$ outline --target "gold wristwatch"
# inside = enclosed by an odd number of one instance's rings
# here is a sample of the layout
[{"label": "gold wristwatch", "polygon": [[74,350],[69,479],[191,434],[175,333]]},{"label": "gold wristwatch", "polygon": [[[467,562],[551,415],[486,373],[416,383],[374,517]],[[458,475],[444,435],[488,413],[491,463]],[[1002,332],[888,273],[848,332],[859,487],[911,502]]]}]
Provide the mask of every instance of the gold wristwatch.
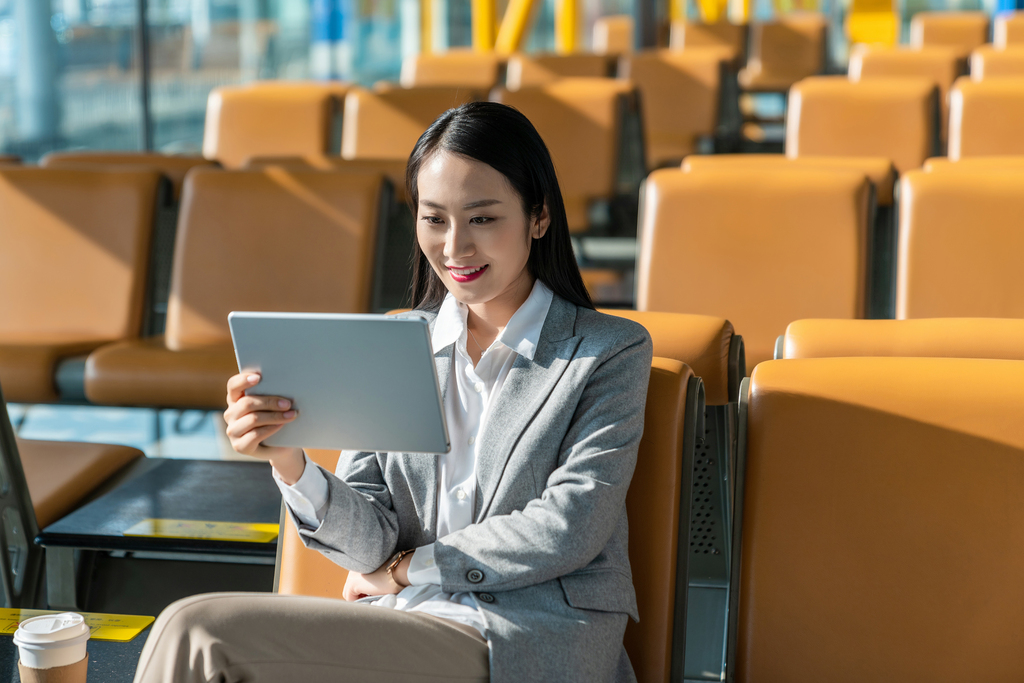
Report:
[{"label": "gold wristwatch", "polygon": [[387,565],[386,570],[385,570],[389,577],[390,577],[398,584],[397,580],[394,578],[393,573],[394,569],[398,566],[405,556],[414,552],[414,548],[406,550],[400,551],[393,556]]}]

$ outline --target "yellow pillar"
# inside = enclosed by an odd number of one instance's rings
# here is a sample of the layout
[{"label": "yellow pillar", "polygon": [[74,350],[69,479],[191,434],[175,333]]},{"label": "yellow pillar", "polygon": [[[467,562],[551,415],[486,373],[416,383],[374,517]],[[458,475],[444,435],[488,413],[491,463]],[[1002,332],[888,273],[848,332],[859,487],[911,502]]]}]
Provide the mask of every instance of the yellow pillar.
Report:
[{"label": "yellow pillar", "polygon": [[555,10],[555,51],[559,54],[570,54],[576,51],[577,45],[578,13],[578,0],[557,0]]},{"label": "yellow pillar", "polygon": [[495,46],[496,0],[472,0],[472,42],[474,50],[480,52],[491,52]]},{"label": "yellow pillar", "polygon": [[863,43],[870,44],[896,45],[899,39],[900,19],[894,0],[852,0],[849,12],[846,19],[846,31],[851,44]]},{"label": "yellow pillar", "polygon": [[420,47],[420,52],[424,54],[428,54],[433,52],[433,33],[432,10],[433,0],[420,0],[419,6],[420,6],[421,31],[420,38],[421,42]]},{"label": "yellow pillar", "polygon": [[533,0],[509,0],[505,13],[497,34],[494,48],[497,53],[507,56],[520,49],[521,44],[529,19],[532,10]]},{"label": "yellow pillar", "polygon": [[686,0],[669,0],[669,17],[671,22],[684,21],[687,19],[686,12]]},{"label": "yellow pillar", "polygon": [[728,9],[728,4],[727,0],[698,0],[698,7],[700,14],[701,21],[705,23],[716,23],[724,20]]}]

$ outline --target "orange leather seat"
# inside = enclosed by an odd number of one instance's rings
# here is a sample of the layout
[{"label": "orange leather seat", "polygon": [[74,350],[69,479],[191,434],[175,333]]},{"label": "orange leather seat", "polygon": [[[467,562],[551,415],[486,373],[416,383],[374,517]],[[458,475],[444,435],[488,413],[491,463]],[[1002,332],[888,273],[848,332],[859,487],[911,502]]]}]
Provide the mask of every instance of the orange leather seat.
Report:
[{"label": "orange leather seat", "polygon": [[786,155],[792,157],[815,156],[881,156],[890,159],[900,173],[921,166],[925,159],[936,154],[939,146],[938,123],[939,114],[937,88],[929,78],[874,79],[852,82],[842,76],[823,76],[806,79],[795,84],[790,91],[786,129]]},{"label": "orange leather seat", "polygon": [[54,374],[59,359],[80,355],[109,342],[137,337],[142,324],[151,232],[161,177],[156,171],[138,170],[109,171],[10,167],[0,170],[0,327],[0,379],[10,400],[17,402],[50,402],[58,399]]},{"label": "orange leather seat", "polygon": [[979,83],[963,77],[957,80],[951,92],[950,106],[949,157],[952,161],[971,156],[1002,155],[1024,155],[1024,131],[1021,127],[1021,113],[1024,109],[1024,77],[988,79]]},{"label": "orange leather seat", "polygon": [[886,157],[812,156],[791,158],[784,155],[774,154],[718,154],[716,155],[692,155],[684,159],[681,168],[686,172],[719,169],[725,170],[735,168],[761,169],[763,173],[771,173],[774,168],[795,168],[831,170],[851,170],[862,172],[876,188],[875,200],[879,206],[893,206],[894,190],[897,175],[891,161]]},{"label": "orange leather seat", "polygon": [[407,56],[402,63],[400,81],[401,86],[406,88],[419,87],[464,87],[487,91],[498,83],[501,60],[495,53],[474,51],[470,49],[453,49],[443,53],[423,53]]},{"label": "orange leather seat", "polygon": [[826,174],[813,169],[781,169],[769,175],[751,168],[689,172],[671,169],[656,170],[647,180],[641,213],[637,309],[648,311],[682,312],[726,317],[743,334],[748,368],[773,357],[775,339],[792,320],[809,317],[863,318],[870,186],[863,173],[837,170]]},{"label": "orange leather seat", "polygon": [[44,528],[72,511],[94,490],[130,463],[144,455],[137,449],[125,446],[90,443],[81,443],[17,439],[17,446],[39,528]]},{"label": "orange leather seat", "polygon": [[963,57],[978,47],[988,42],[989,22],[988,13],[983,11],[938,11],[936,12],[919,12],[912,17],[910,25],[910,43],[913,48],[939,46],[950,47],[957,50]]},{"label": "orange leather seat", "polygon": [[346,159],[381,159],[407,161],[419,137],[433,121],[448,109],[483,98],[480,93],[467,88],[441,87],[407,89],[384,86],[373,91],[361,88],[353,88],[346,97],[342,131],[341,156]]},{"label": "orange leather seat", "polygon": [[273,166],[286,168],[290,170],[361,171],[384,175],[392,184],[397,202],[405,203],[407,201],[405,177],[407,164],[405,160],[381,159],[347,159],[332,156],[312,157],[302,157],[286,156],[280,157],[268,156],[250,158],[246,164],[246,169],[260,169]]},{"label": "orange leather seat", "polygon": [[0,164],[9,165],[16,165],[21,164],[21,157],[17,155],[4,154],[0,154]]},{"label": "orange leather seat", "polygon": [[[679,549],[680,518],[688,518],[689,498],[681,495],[685,467],[693,461],[696,414],[704,409],[700,385],[689,367],[678,361],[655,357],[652,363],[643,437],[639,449],[638,460],[626,501],[631,533],[629,552],[641,621],[627,625],[624,643],[638,680],[644,683],[670,681],[674,655],[681,660],[684,633],[674,628],[676,607],[676,602],[686,598],[677,595],[677,572],[685,573],[688,554]],[[303,547],[290,519],[286,515],[280,538],[277,593],[340,598],[348,572],[317,552]],[[309,456],[323,468],[334,471],[339,453],[330,451],[310,451]]]},{"label": "orange leather seat", "polygon": [[1001,49],[988,45],[981,46],[973,51],[970,56],[970,75],[973,81],[981,81],[996,77],[1024,77],[1024,40],[1022,44],[1017,46]]},{"label": "orange leather seat", "polygon": [[737,683],[764,681],[852,683],[866,681],[1014,681],[1024,676],[1024,667],[1017,648],[1024,632],[1018,616],[1024,609],[1024,548],[1013,540],[1024,536],[1024,518],[1019,514],[1024,488],[1024,422],[1019,417],[1024,400],[1024,362],[941,358],[836,358],[775,361],[759,365],[751,377],[746,419],[746,476],[737,483],[741,541],[735,548],[740,561],[732,667]]},{"label": "orange leather seat", "polygon": [[263,81],[248,85],[219,87],[210,92],[207,106],[202,154],[209,159],[215,159],[228,168],[240,168],[249,157],[264,155],[321,155],[334,152],[336,120],[341,110],[341,103],[350,86],[335,82],[304,82]]},{"label": "orange leather seat", "polygon": [[552,54],[534,54],[526,55],[519,53],[510,56],[507,64],[505,86],[509,90],[517,90],[523,87],[538,86],[553,82],[563,77],[605,78],[611,75],[611,59],[607,55],[582,53],[562,55]]},{"label": "orange leather seat", "polygon": [[1020,254],[1024,252],[1024,233],[1019,226],[1024,211],[1024,171],[979,171],[970,173],[910,172],[900,179],[900,250],[897,293],[897,318],[970,317],[1024,318],[1024,281],[1020,276]]},{"label": "orange leather seat", "polygon": [[731,323],[726,319],[712,316],[616,309],[598,309],[603,313],[629,319],[644,326],[652,337],[655,356],[676,360],[687,364],[704,383],[706,404],[711,407],[736,402],[739,383],[745,374],[742,337],[736,334]]},{"label": "orange leather seat", "polygon": [[91,353],[86,365],[85,390],[90,401],[109,404],[215,408],[224,405],[226,379],[237,371],[226,317],[231,310],[365,312],[369,306],[383,176],[362,172],[290,171],[281,167],[255,171],[193,171],[186,180],[178,231],[165,338],[122,342]]},{"label": "orange leather seat", "polygon": [[1004,48],[1016,45],[1024,45],[1024,11],[999,13],[995,18],[993,29],[993,45],[997,48]]},{"label": "orange leather seat", "polygon": [[647,160],[650,166],[655,167],[678,162],[685,156],[695,151],[698,137],[714,135],[718,124],[721,99],[723,61],[722,54],[713,50],[699,50],[679,51],[658,50],[639,53],[620,59],[619,76],[635,83],[641,97]]},{"label": "orange leather seat", "polygon": [[528,117],[544,140],[553,159],[565,205],[570,232],[583,232],[589,227],[589,206],[592,201],[611,198],[620,192],[618,178],[626,136],[626,118],[637,109],[636,92],[632,83],[615,79],[565,78],[547,85],[513,91],[498,87],[491,94],[491,100],[515,107]]},{"label": "orange leather seat", "polygon": [[940,357],[1016,360],[1024,360],[1024,319],[966,318],[934,318],[909,320],[842,320],[810,319],[795,321],[789,325],[783,338],[782,359],[866,356]]},{"label": "orange leather seat", "polygon": [[191,168],[200,167],[215,166],[216,162],[199,156],[171,155],[142,152],[102,152],[73,151],[69,152],[52,152],[44,156],[40,161],[41,166],[47,168],[78,168],[101,167],[120,168],[125,166],[151,168],[159,171],[172,182],[174,201],[179,200],[185,176]]},{"label": "orange leather seat", "polygon": [[783,16],[773,22],[752,24],[750,30],[750,47],[747,65],[740,70],[738,77],[741,88],[750,91],[785,91],[799,80],[823,72],[825,65],[825,42],[828,23],[822,14],[808,12],[795,12]]},{"label": "orange leather seat", "polygon": [[954,161],[946,157],[939,157],[928,159],[922,169],[927,172],[946,172],[951,171],[974,172],[981,171],[985,172],[1002,170],[1015,171],[1024,171],[1024,155],[1020,156],[982,156],[961,158]]},{"label": "orange leather seat", "polygon": [[600,17],[594,21],[592,33],[592,49],[594,53],[608,55],[620,55],[633,53],[635,41],[635,30],[633,17],[629,15],[613,15]]},{"label": "orange leather seat", "polygon": [[939,98],[942,114],[940,133],[945,134],[948,118],[948,93],[955,79],[966,72],[966,65],[962,54],[952,48],[940,46],[923,47],[912,49],[878,46],[860,45],[851,54],[849,65],[849,79],[855,82],[867,79],[902,77],[928,77],[939,89]]},{"label": "orange leather seat", "polygon": [[748,26],[744,24],[733,24],[727,21],[709,23],[681,20],[670,22],[669,50],[707,49],[711,48],[724,50],[732,59],[745,60],[746,56],[748,35]]}]

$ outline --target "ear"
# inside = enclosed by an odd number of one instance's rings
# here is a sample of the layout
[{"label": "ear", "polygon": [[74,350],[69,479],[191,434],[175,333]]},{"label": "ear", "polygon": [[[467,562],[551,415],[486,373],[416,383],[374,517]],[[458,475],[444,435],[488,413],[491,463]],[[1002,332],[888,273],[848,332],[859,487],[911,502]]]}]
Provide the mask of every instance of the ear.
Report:
[{"label": "ear", "polygon": [[540,213],[533,220],[531,226],[531,237],[534,239],[539,239],[545,235],[550,225],[550,216],[546,202],[542,206]]}]

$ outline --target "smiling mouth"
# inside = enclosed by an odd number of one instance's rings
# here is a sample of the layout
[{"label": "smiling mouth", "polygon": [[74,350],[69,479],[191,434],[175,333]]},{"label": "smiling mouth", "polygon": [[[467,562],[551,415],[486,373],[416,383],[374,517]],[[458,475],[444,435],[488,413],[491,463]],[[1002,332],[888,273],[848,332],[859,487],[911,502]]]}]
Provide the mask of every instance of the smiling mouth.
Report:
[{"label": "smiling mouth", "polygon": [[459,268],[447,267],[451,276],[456,282],[463,283],[472,281],[480,277],[486,270],[489,266],[485,265],[480,267],[468,268]]}]

